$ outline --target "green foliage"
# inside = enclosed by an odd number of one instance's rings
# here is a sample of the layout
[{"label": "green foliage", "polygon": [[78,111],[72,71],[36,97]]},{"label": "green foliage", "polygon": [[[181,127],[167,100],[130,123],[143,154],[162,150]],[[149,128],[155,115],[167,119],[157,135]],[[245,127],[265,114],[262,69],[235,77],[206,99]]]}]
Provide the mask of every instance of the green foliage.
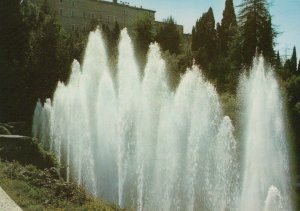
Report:
[{"label": "green foliage", "polygon": [[168,51],[166,51],[162,52],[162,54],[163,59],[166,61],[166,67],[168,75],[169,83],[169,84],[172,89],[175,89],[180,81],[180,79],[181,75],[185,72],[187,68],[192,66],[193,56],[193,55],[188,53],[176,55],[177,54],[172,54]]},{"label": "green foliage", "polygon": [[220,50],[223,55],[227,55],[227,54],[229,50],[230,44],[232,41],[237,29],[237,21],[233,4],[233,1],[231,0],[226,0],[224,12],[223,10],[223,16],[220,27],[217,29],[219,38],[220,40]]},{"label": "green foliage", "polygon": [[100,200],[97,200],[89,196],[80,188],[75,184],[66,182],[61,178],[59,176],[56,169],[52,168],[41,170],[33,166],[22,166],[17,163],[0,162],[0,179],[1,185],[4,189],[23,210],[64,210],[105,210],[109,211],[116,210],[121,210],[114,205],[110,205]]},{"label": "green foliage", "polygon": [[300,91],[299,93],[300,87],[300,76],[294,75],[285,82],[287,82],[286,85],[288,92],[290,96],[289,97],[289,102],[295,109],[295,111],[299,109],[295,108],[299,106],[295,106],[300,102]]},{"label": "green foliage", "polygon": [[274,40],[276,33],[272,25],[271,17],[267,8],[268,4],[267,4],[266,0],[244,0],[240,6],[241,9],[239,15],[239,22],[241,33],[241,45],[243,56],[243,63],[247,66],[251,66],[253,58],[257,52],[262,54],[268,61],[272,63],[274,59]]},{"label": "green foliage", "polygon": [[[58,53],[61,54],[59,55],[65,54],[65,57],[69,59],[64,63],[66,63],[65,66],[70,65],[74,58],[75,60],[81,61],[83,60],[83,56],[85,47],[87,40],[87,34],[80,31],[78,30],[80,29],[75,29],[74,31],[64,38],[63,43],[64,41],[62,48],[59,49],[63,52]],[[65,81],[68,79],[68,75],[64,75],[69,73],[67,72],[69,71],[64,71],[61,76],[63,81]],[[66,69],[69,69],[69,67],[66,67]]]},{"label": "green foliage", "polygon": [[134,28],[133,32],[136,51],[136,56],[142,70],[145,65],[146,61],[146,57],[150,43],[154,41],[154,32],[153,34],[154,28],[154,21],[150,15],[146,14],[139,16],[135,21],[133,28]]},{"label": "green foliage", "polygon": [[279,51],[277,51],[277,52],[274,64],[275,64],[275,68],[278,70],[282,68],[282,65]]},{"label": "green foliage", "polygon": [[295,68],[297,60],[296,55],[296,49],[294,48],[291,58],[287,59],[284,66],[276,67],[276,71],[280,77],[282,86],[284,88],[287,101],[287,105],[288,111],[291,130],[292,131],[291,135],[293,142],[293,154],[296,155],[296,170],[298,175],[300,174],[300,170],[299,166],[300,160],[300,156],[298,156],[300,147],[300,130],[299,132],[300,119],[300,76]]},{"label": "green foliage", "polygon": [[299,176],[300,174],[300,170],[299,166],[300,160],[299,152],[300,146],[300,130],[299,132],[300,119],[300,75],[295,75],[295,74],[291,76],[291,77],[284,81],[285,86],[286,88],[288,103],[289,118],[292,131],[295,138],[295,144],[293,148],[294,153],[296,156],[297,168],[297,172]]},{"label": "green foliage", "polygon": [[235,92],[240,72],[244,67],[249,68],[252,64],[253,57],[258,53],[262,54],[269,63],[276,64],[279,68],[280,64],[279,59],[275,57],[274,48],[274,40],[276,33],[273,27],[266,0],[244,0],[240,6],[239,21],[237,21],[232,0],[226,0],[221,23],[217,23],[215,28],[215,23],[212,10],[211,8],[197,21],[192,31],[192,50],[196,61],[204,70],[204,74],[212,81],[216,84],[218,91],[223,92]]},{"label": "green foliage", "polygon": [[238,26],[232,0],[227,0],[225,3],[225,7],[221,24],[217,23],[216,28],[212,10],[211,7],[206,14],[205,12],[202,16],[196,23],[192,32],[192,48],[195,60],[203,69],[204,74],[217,86],[218,91],[223,92],[229,91],[233,93],[235,92],[239,75],[239,72],[241,68],[241,57],[240,38],[241,34]]},{"label": "green foliage", "polygon": [[114,26],[115,27],[111,29],[106,25],[102,25],[102,30],[103,36],[107,44],[108,54],[109,58],[116,58],[118,54],[118,46],[120,34],[120,27],[118,23],[116,21]]},{"label": "green foliage", "polygon": [[57,167],[58,165],[54,155],[50,153],[45,151],[40,145],[37,140],[27,137],[0,137],[0,157],[2,160],[11,161],[16,160],[22,164],[26,164],[26,165],[30,164],[42,169],[46,168]]},{"label": "green foliage", "polygon": [[294,46],[292,56],[288,59],[285,62],[283,67],[281,68],[279,68],[279,73],[282,79],[286,81],[290,80],[293,76],[298,75],[299,75],[297,69],[297,60],[296,49]]},{"label": "green foliage", "polygon": [[220,96],[220,101],[221,101],[223,106],[224,114],[230,117],[231,121],[232,120],[235,126],[239,124],[235,124],[236,123],[237,123],[239,118],[238,114],[239,114],[238,110],[240,106],[239,105],[237,99],[235,95],[229,92],[223,92]]},{"label": "green foliage", "polygon": [[177,28],[176,25],[176,23],[173,17],[171,16],[164,20],[164,22],[165,24],[159,29],[157,35],[156,33],[155,39],[160,45],[160,46],[163,51],[167,51],[167,50],[172,54],[179,54],[180,50],[180,44],[181,40],[180,33]]},{"label": "green foliage", "polygon": [[81,59],[83,52],[85,38],[78,32],[73,33],[66,35],[57,22],[55,16],[49,16],[50,10],[46,5],[40,10],[28,1],[11,0],[13,1],[1,0],[0,17],[0,66],[1,64],[0,75],[1,80],[0,87],[0,115],[1,121],[15,121],[24,120],[30,123],[35,104],[39,97],[42,101],[46,98],[52,97],[54,91],[59,80],[65,82],[67,81],[69,76],[71,63],[74,58]]},{"label": "green foliage", "polygon": [[197,21],[192,33],[192,50],[196,52],[196,62],[204,67],[208,67],[209,63],[213,61],[216,57],[217,53],[217,39],[215,27],[215,21],[213,11],[211,7],[207,12],[203,14],[201,18]]},{"label": "green foliage", "polygon": [[292,75],[292,74],[290,70],[291,68],[290,63],[290,59],[287,59],[284,64],[283,67],[283,68],[276,70],[280,73],[279,74],[283,80],[288,80]]},{"label": "green foliage", "polygon": [[297,60],[296,47],[294,46],[291,58],[290,59],[290,70],[292,73],[296,73],[297,71]]},{"label": "green foliage", "polygon": [[[16,116],[15,111],[18,110],[20,105],[24,99],[23,90],[26,86],[25,79],[25,73],[26,73],[22,67],[26,64],[27,53],[26,49],[30,48],[29,43],[30,32],[28,24],[24,24],[24,18],[23,14],[27,11],[22,11],[21,8],[20,1],[16,0],[3,0],[0,4],[0,67],[1,65],[0,74],[0,78],[2,79],[0,85],[0,105],[1,109],[0,118],[6,118],[9,116]],[[12,97],[9,93],[18,93],[18,97],[16,96]],[[28,19],[30,19],[31,17],[30,13]]]},{"label": "green foliage", "polygon": [[89,24],[89,28],[88,26],[89,31],[93,31],[96,30],[97,27],[101,25],[100,24],[99,22],[96,18],[92,18]]}]

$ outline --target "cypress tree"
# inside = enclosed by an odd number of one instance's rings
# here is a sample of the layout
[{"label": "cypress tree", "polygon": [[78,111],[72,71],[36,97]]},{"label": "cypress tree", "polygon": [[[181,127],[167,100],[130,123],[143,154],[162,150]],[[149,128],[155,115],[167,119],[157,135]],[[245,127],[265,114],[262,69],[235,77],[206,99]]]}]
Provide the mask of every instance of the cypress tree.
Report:
[{"label": "cypress tree", "polygon": [[[191,47],[192,51],[196,51],[197,49],[197,44],[198,46],[197,41],[197,36],[195,28],[195,26],[193,26],[192,31],[192,42]],[[198,23],[198,20],[197,21]]]},{"label": "cypress tree", "polygon": [[288,70],[289,72],[291,68],[291,63],[290,59],[287,59],[284,64],[284,69]]},{"label": "cypress tree", "polygon": [[233,0],[226,0],[225,4],[225,8],[223,12],[223,16],[220,27],[217,31],[218,31],[218,33],[220,41],[220,46],[222,54],[226,55],[228,52],[230,42],[231,43],[236,30],[237,24],[236,16],[233,3]]},{"label": "cypress tree", "polygon": [[290,70],[292,74],[293,72],[293,74],[297,72],[297,60],[296,47],[294,46],[292,54],[290,61]]},{"label": "cypress tree", "polygon": [[279,51],[277,51],[275,61],[275,66],[277,70],[281,68],[282,68],[281,59],[280,60],[280,55]]},{"label": "cypress tree", "polygon": [[194,51],[198,51],[198,55],[196,57],[196,61],[205,67],[206,66],[211,62],[213,61],[216,56],[217,44],[217,39],[215,27],[215,21],[213,12],[212,8],[208,8],[210,9],[205,13],[202,16],[196,23],[196,25],[194,31],[194,35],[192,41],[192,48]]},{"label": "cypress tree", "polygon": [[300,60],[299,60],[297,72],[297,74],[300,74]]},{"label": "cypress tree", "polygon": [[261,31],[262,32],[261,36],[259,40],[258,46],[258,50],[261,51],[261,52],[265,59],[272,64],[274,61],[274,54],[275,56],[274,49],[274,41],[275,33],[272,27],[271,16],[269,15],[265,21],[263,23]]},{"label": "cypress tree", "polygon": [[243,0],[242,4],[240,5],[241,9],[239,15],[239,19],[241,31],[241,40],[243,56],[243,60],[244,64],[248,66],[252,64],[252,60],[256,53],[262,53],[267,60],[271,62],[274,60],[274,40],[276,33],[272,25],[271,17],[267,8],[268,4],[267,4],[266,0]]}]

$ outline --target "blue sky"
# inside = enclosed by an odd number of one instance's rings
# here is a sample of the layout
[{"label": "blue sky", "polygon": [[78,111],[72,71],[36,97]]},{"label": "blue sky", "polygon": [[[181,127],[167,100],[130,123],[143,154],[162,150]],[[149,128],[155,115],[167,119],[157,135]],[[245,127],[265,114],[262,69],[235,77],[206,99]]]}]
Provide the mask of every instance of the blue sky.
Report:
[{"label": "blue sky", "polygon": [[[196,21],[203,13],[207,11],[210,5],[213,9],[216,21],[217,23],[222,19],[222,13],[225,6],[225,0],[122,0],[136,6],[143,5],[144,8],[156,10],[156,19],[161,20],[171,15],[174,17],[178,24],[184,25],[185,31],[186,33],[190,33],[192,28]],[[298,53],[298,59],[300,56],[300,0],[268,0],[271,4],[270,11],[273,18],[273,23],[278,31],[280,32],[276,40],[277,44],[276,49],[279,49],[282,55],[287,53],[289,56],[294,45],[296,46]],[[234,4],[235,6],[239,5],[242,0],[234,0]],[[238,12],[238,8],[236,8],[236,13]]]}]

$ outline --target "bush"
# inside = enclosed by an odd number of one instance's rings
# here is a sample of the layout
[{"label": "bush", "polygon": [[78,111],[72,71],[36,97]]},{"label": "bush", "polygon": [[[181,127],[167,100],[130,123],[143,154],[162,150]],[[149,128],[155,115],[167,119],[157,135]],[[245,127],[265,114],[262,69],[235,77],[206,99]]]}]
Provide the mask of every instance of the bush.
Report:
[{"label": "bush", "polygon": [[0,136],[0,158],[4,160],[11,161],[15,160],[22,164],[26,164],[26,165],[30,164],[35,166],[41,169],[49,168],[58,166],[57,162],[54,155],[50,153],[45,151],[40,145],[37,140],[29,137],[19,136]]},{"label": "bush", "polygon": [[1,185],[23,210],[101,210],[105,210],[109,211],[114,210],[120,210],[117,206],[111,205],[99,200],[97,200],[87,195],[86,192],[75,184],[66,182],[60,177],[56,168],[51,168],[42,170],[32,165],[23,166],[16,162],[0,162],[0,181]]}]

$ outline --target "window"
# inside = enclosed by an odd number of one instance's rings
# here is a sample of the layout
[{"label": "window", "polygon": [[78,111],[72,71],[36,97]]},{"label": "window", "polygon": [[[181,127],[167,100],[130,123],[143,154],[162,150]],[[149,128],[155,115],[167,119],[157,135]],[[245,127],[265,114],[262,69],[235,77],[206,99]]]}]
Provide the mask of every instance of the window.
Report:
[{"label": "window", "polygon": [[64,2],[62,1],[64,0],[60,0],[60,3]]},{"label": "window", "polygon": [[64,15],[63,14],[63,10],[61,8],[59,12],[60,16]]},{"label": "window", "polygon": [[75,27],[74,23],[71,27],[72,31],[76,30],[75,29]]},{"label": "window", "polygon": [[75,2],[73,0],[72,4],[73,8],[75,6]]},{"label": "window", "polygon": [[87,17],[86,16],[86,13],[84,11],[83,13],[83,18]]},{"label": "window", "polygon": [[74,11],[72,10],[71,16],[74,17]]}]

